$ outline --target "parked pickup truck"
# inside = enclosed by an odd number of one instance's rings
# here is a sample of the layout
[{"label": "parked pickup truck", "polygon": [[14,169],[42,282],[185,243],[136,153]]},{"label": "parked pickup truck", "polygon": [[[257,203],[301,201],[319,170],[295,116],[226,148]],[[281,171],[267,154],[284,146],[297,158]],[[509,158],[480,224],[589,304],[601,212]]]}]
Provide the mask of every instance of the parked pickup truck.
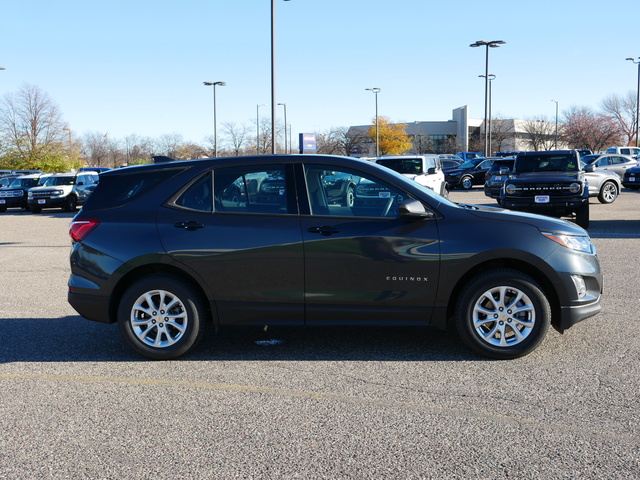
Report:
[{"label": "parked pickup truck", "polygon": [[500,204],[505,208],[558,217],[572,216],[578,225],[586,229],[589,225],[589,194],[588,181],[584,174],[596,168],[588,164],[582,171],[579,152],[575,150],[521,152],[517,155],[513,170],[504,184],[501,193]]}]

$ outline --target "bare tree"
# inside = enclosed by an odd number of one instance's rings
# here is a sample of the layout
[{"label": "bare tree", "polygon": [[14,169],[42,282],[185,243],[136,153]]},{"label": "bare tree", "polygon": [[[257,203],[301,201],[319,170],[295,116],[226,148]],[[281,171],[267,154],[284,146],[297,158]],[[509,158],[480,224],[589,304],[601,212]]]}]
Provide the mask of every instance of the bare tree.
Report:
[{"label": "bare tree", "polygon": [[491,122],[491,152],[499,152],[505,150],[509,139],[513,137],[513,121],[499,118],[494,118]]},{"label": "bare tree", "polygon": [[177,133],[173,133],[171,134],[164,134],[156,141],[156,145],[154,154],[158,155],[162,155],[176,159],[184,159],[180,157],[180,148],[184,143],[183,136]]},{"label": "bare tree", "polygon": [[0,131],[3,137],[2,146],[4,150],[3,155],[12,157],[15,161],[29,167],[77,162],[79,152],[74,148],[74,144],[68,139],[69,127],[63,120],[59,108],[47,94],[34,85],[25,84],[17,94],[7,94],[0,103]]},{"label": "bare tree", "polygon": [[244,124],[238,125],[234,122],[224,122],[222,125],[228,141],[233,156],[240,156],[246,147],[250,137],[250,127]]},{"label": "bare tree", "polygon": [[633,144],[637,131],[638,119],[636,118],[637,110],[637,96],[635,91],[629,91],[626,96],[620,96],[613,94],[605,98],[601,103],[601,108],[606,115],[613,117],[618,124],[623,137],[623,141],[624,145],[629,145]]},{"label": "bare tree", "polygon": [[97,132],[90,132],[83,135],[82,146],[82,152],[85,159],[85,164],[94,167],[111,167],[109,160],[113,149],[108,138],[108,134]]},{"label": "bare tree", "polygon": [[522,127],[526,135],[526,138],[532,150],[536,151],[545,150],[550,150],[554,148],[555,140],[555,123],[548,122],[544,117],[538,117],[523,122]]}]

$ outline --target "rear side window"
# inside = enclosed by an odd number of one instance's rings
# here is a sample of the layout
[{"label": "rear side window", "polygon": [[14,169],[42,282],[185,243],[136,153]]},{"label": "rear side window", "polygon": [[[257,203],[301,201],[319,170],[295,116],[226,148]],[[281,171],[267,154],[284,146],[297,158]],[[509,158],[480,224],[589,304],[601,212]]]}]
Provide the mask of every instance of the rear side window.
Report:
[{"label": "rear side window", "polygon": [[215,169],[213,174],[214,182],[214,208],[215,212],[246,213],[286,214],[296,212],[294,183],[291,168],[283,165],[253,165],[245,166]]},{"label": "rear side window", "polygon": [[115,175],[109,175],[101,176],[98,185],[87,201],[85,208],[91,208],[96,209],[121,206],[130,202],[145,194],[161,185],[173,177],[183,172],[185,168],[178,168],[155,170],[142,169],[127,172],[123,171]]}]

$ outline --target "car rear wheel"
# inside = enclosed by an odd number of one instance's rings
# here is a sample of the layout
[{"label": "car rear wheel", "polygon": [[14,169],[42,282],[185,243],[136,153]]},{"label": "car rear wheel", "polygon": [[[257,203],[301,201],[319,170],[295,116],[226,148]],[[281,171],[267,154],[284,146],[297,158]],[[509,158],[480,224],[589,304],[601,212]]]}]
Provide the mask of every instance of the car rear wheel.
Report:
[{"label": "car rear wheel", "polygon": [[616,199],[619,194],[619,191],[617,186],[614,182],[610,181],[606,181],[602,186],[600,190],[598,198],[600,202],[606,204],[613,203]]},{"label": "car rear wheel", "polygon": [[551,317],[550,305],[541,287],[530,277],[518,271],[509,269],[500,269],[490,271],[475,277],[463,290],[458,300],[456,310],[456,327],[464,343],[471,349],[484,356],[497,359],[511,359],[523,356],[534,350],[544,338],[549,328]]},{"label": "car rear wheel", "polygon": [[75,196],[74,195],[70,195],[66,200],[63,209],[68,212],[72,212],[76,211],[77,207],[77,200]]},{"label": "car rear wheel", "polygon": [[194,289],[172,276],[162,274],[145,277],[133,284],[122,297],[118,310],[118,323],[121,334],[126,342],[134,351],[143,356],[155,360],[165,360],[178,358],[196,345],[202,336],[206,313],[203,302]]}]

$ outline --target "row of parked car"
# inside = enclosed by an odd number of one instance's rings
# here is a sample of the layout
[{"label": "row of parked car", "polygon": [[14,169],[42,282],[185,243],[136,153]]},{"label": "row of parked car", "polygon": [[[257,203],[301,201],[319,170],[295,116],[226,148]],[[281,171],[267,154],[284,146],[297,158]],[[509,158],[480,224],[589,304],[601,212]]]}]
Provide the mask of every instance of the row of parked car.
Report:
[{"label": "row of parked car", "polygon": [[82,205],[93,191],[99,180],[99,170],[89,169],[82,169],[78,172],[44,173],[40,171],[15,171],[0,177],[0,212],[4,212],[9,208],[19,208],[39,214],[43,209],[54,208],[60,208],[65,211],[72,212]]},{"label": "row of parked car", "polygon": [[496,200],[498,204],[505,208],[559,217],[570,216],[583,228],[589,227],[589,197],[597,197],[601,203],[614,203],[623,186],[633,189],[640,189],[640,159],[619,153],[592,154],[588,151],[574,150],[554,150],[537,152],[508,152],[504,155],[486,158],[479,154],[465,161],[452,155],[424,155],[389,157],[377,157],[374,161],[402,174],[446,197],[448,190],[458,188],[467,190],[476,185],[483,185],[485,194]]}]

